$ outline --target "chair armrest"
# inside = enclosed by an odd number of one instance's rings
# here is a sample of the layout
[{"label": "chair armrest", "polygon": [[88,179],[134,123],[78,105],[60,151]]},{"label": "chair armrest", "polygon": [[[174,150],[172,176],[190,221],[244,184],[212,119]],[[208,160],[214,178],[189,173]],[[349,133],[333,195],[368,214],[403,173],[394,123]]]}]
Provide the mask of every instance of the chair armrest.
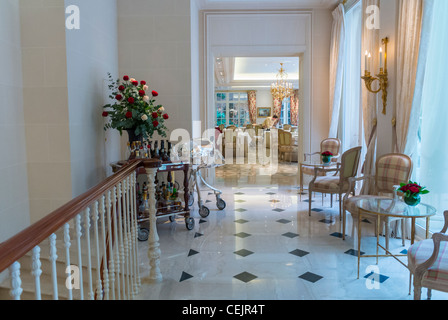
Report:
[{"label": "chair armrest", "polygon": [[304,161],[308,160],[307,159],[307,156],[310,156],[310,158],[314,155],[319,155],[320,153],[321,152],[317,152],[313,153],[304,153]]},{"label": "chair armrest", "polygon": [[433,253],[429,259],[416,267],[414,276],[417,281],[421,281],[421,279],[426,271],[435,263],[439,254],[440,248],[440,243],[443,241],[448,241],[448,235],[447,235],[440,233],[437,233],[433,234],[432,239],[434,243],[434,248]]},{"label": "chair armrest", "polygon": [[[348,178],[349,186],[349,190],[351,190],[355,188],[356,184],[356,182],[372,179],[375,177],[371,175],[366,175],[364,176],[358,177],[354,177]],[[348,193],[345,193],[343,200],[344,204],[350,195],[349,191]]]}]

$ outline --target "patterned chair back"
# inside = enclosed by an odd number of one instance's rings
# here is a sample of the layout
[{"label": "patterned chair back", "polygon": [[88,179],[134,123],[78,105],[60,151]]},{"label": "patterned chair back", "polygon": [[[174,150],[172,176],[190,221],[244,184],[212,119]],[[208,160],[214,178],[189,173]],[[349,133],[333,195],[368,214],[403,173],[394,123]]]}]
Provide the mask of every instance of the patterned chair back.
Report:
[{"label": "patterned chair back", "polygon": [[[355,177],[357,174],[358,170],[362,147],[357,147],[347,151],[342,155],[341,162],[341,167],[340,174],[341,182],[347,181],[348,178]],[[341,185],[343,185],[342,182]]]},{"label": "patterned chair back", "polygon": [[284,145],[289,146],[293,145],[292,144],[292,136],[291,132],[285,131],[283,132],[284,138]]},{"label": "patterned chair back", "polygon": [[284,131],[281,129],[279,129],[278,132],[278,140],[279,146],[281,146],[285,145],[285,131]]},{"label": "patterned chair back", "polygon": [[292,126],[287,124],[286,124],[284,125],[283,126],[283,130],[288,131],[290,131]]},{"label": "patterned chair back", "polygon": [[322,141],[321,146],[321,152],[329,151],[335,156],[339,155],[340,150],[341,146],[341,142],[339,139],[335,139],[331,138],[330,139],[326,139]]},{"label": "patterned chair back", "polygon": [[397,154],[393,153],[384,155],[378,158],[376,166],[375,185],[377,193],[393,193],[394,189],[393,187],[402,183],[407,183],[411,177],[413,166],[412,160],[409,156],[402,154]]}]

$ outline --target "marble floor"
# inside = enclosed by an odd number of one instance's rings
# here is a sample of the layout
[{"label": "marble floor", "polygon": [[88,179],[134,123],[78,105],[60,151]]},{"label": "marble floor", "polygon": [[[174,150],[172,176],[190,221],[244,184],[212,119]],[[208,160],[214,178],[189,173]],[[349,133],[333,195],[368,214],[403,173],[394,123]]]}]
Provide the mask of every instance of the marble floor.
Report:
[{"label": "marble floor", "polygon": [[[364,300],[412,300],[409,290],[409,271],[393,258],[380,258],[377,266],[375,258],[361,258],[360,278],[357,280],[357,247],[352,236],[351,219],[348,215],[347,240],[342,240],[337,200],[330,208],[329,195],[322,200],[321,194],[316,195],[312,204],[312,217],[308,216],[308,194],[300,195],[297,185],[297,164],[282,164],[274,171],[259,166],[243,165],[227,165],[216,169],[216,179],[214,186],[223,192],[222,197],[228,206],[222,211],[217,210],[214,193],[204,188],[200,195],[211,212],[207,218],[200,218],[197,203],[193,207],[193,216],[196,222],[194,230],[188,231],[181,216],[171,223],[167,218],[160,218],[157,223],[161,253],[160,268],[164,279],[158,283],[149,283],[145,278],[149,273],[148,258],[146,254],[148,247],[147,242],[139,242],[140,267],[143,283],[137,299],[144,300]],[[375,254],[375,239],[372,225],[364,222],[361,253]],[[400,239],[392,239],[390,246],[394,253],[405,252]],[[433,300],[448,299],[448,293],[433,292]],[[424,289],[423,298],[427,295]]]}]

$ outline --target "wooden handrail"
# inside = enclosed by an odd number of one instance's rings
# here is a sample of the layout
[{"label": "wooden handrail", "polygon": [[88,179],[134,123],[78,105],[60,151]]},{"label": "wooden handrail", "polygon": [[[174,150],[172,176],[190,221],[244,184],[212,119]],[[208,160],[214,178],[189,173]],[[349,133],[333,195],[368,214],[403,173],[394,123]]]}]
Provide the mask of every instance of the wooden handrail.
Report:
[{"label": "wooden handrail", "polygon": [[54,233],[65,224],[73,219],[90,205],[139,167],[143,166],[146,168],[157,168],[161,166],[161,161],[154,159],[136,159],[129,162],[113,175],[109,177],[96,186],[57,209],[45,217],[4,242],[0,244],[0,272],[4,271],[12,264]]}]

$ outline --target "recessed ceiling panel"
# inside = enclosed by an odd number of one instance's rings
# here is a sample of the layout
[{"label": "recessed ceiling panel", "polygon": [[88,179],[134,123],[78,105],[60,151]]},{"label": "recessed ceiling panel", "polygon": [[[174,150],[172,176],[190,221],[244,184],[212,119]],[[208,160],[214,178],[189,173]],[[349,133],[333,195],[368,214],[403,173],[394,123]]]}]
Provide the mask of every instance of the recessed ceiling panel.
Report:
[{"label": "recessed ceiling panel", "polygon": [[284,63],[283,67],[288,75],[288,80],[294,81],[299,79],[299,57],[235,57],[234,78],[235,81],[274,81],[281,67],[280,63]]}]

